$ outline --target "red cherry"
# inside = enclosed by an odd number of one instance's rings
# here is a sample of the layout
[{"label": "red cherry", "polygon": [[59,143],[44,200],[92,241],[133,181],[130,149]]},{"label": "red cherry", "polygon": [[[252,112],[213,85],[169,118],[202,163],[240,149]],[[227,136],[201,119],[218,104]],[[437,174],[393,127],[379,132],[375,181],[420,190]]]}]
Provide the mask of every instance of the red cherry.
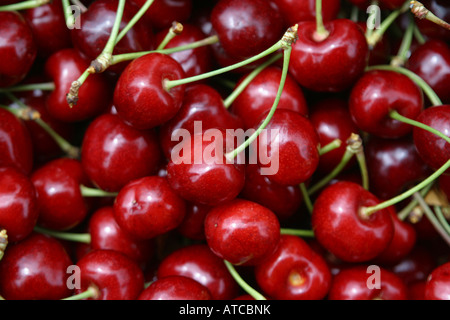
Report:
[{"label": "red cherry", "polygon": [[381,6],[390,10],[394,10],[400,8],[404,3],[404,1],[402,0],[380,0],[380,4]]},{"label": "red cherry", "polygon": [[50,93],[47,99],[47,108],[51,116],[63,122],[76,122],[91,119],[106,110],[109,104],[110,98],[110,91],[108,82],[104,74],[94,74],[88,77],[79,90],[77,103],[71,108],[66,100],[66,96],[70,89],[73,81],[77,80],[80,75],[89,67],[89,62],[83,59],[75,49],[70,48],[58,51],[53,54],[46,60],[45,67],[45,72],[53,81],[55,85],[55,90]]},{"label": "red cherry", "polygon": [[110,114],[104,114],[93,120],[89,125],[83,137],[81,153],[81,159],[84,170],[92,182],[101,189],[113,192],[117,192],[126,184],[132,180],[155,174],[159,167],[161,160],[161,153],[156,133],[150,130],[146,131],[140,131],[124,123],[119,116]]},{"label": "red cherry", "polygon": [[185,216],[183,220],[177,228],[177,230],[180,234],[189,239],[196,240],[205,240],[204,227],[204,222],[205,218],[211,207],[206,205],[196,204],[190,202],[186,202],[186,212]]},{"label": "red cherry", "polygon": [[408,300],[421,300],[421,301],[425,300],[426,281],[418,281],[408,285]]},{"label": "red cherry", "polygon": [[[278,7],[284,18],[286,27],[288,27],[300,22],[305,21],[315,21],[316,17],[316,4],[315,0],[306,0],[302,1],[288,0],[274,0],[274,2]],[[336,19],[339,12],[341,6],[340,1],[336,0],[322,0],[322,14],[323,20],[327,22]]]},{"label": "red cherry", "polygon": [[[426,36],[432,39],[437,39],[445,41],[450,41],[450,32],[449,30],[438,25],[433,22],[423,19],[416,18],[415,22],[419,28],[420,31]],[[450,6],[447,0],[424,0],[420,2],[429,10],[433,13],[439,18],[445,21],[450,21]]]},{"label": "red cherry", "polygon": [[164,278],[170,276],[184,276],[196,280],[208,289],[211,294],[212,299],[217,300],[227,300],[232,299],[238,295],[238,286],[230,274],[223,261],[212,252],[206,244],[196,244],[181,248],[173,252],[162,260],[158,267],[157,274],[157,278]]},{"label": "red cherry", "polygon": [[362,75],[367,64],[369,51],[366,39],[362,30],[356,23],[346,19],[339,19],[324,23],[325,29],[329,32],[329,36],[325,40],[319,41],[314,40],[314,36],[316,29],[316,23],[312,21],[302,22],[298,24],[298,39],[292,47],[291,61],[288,69],[300,85],[314,91],[338,92],[350,88]]},{"label": "red cherry", "polygon": [[15,85],[24,79],[30,70],[35,60],[37,53],[37,49],[31,28],[21,14],[15,11],[8,11],[4,12],[0,12],[0,30],[2,30],[0,38],[0,87],[6,87]]},{"label": "red cherry", "polygon": [[8,300],[57,300],[65,298],[71,294],[71,291],[67,285],[67,281],[70,274],[67,271],[72,262],[63,245],[55,239],[45,235],[34,233],[25,239],[7,248],[4,256],[0,264],[0,290],[2,297]]},{"label": "red cherry", "polygon": [[332,277],[329,269],[325,261],[321,256],[311,249],[305,241],[299,237],[287,235],[281,236],[277,250],[260,264],[255,267],[255,273],[256,281],[263,291],[267,295],[274,299],[281,300],[320,300],[326,297],[330,286]]},{"label": "red cherry", "polygon": [[131,236],[137,239],[151,239],[174,229],[182,222],[185,214],[185,202],[171,188],[165,178],[156,176],[150,176],[131,181],[121,189],[114,204],[114,214],[119,225],[127,233]]},{"label": "red cherry", "polygon": [[315,237],[320,244],[340,259],[349,262],[363,262],[373,259],[386,249],[391,241],[394,233],[394,226],[388,209],[381,210],[374,213],[367,217],[362,215],[361,212],[363,207],[369,207],[378,204],[380,201],[371,193],[358,184],[351,182],[342,181],[331,185],[325,188],[320,194],[315,202],[312,217],[312,227],[314,231]]},{"label": "red cherry", "polygon": [[158,279],[142,292],[138,298],[138,300],[212,300],[211,294],[205,286],[190,278],[182,276],[169,276],[164,278]]},{"label": "red cherry", "polygon": [[425,290],[425,300],[450,300],[450,261],[435,268],[430,274],[427,279]]},{"label": "red cherry", "polygon": [[13,168],[0,168],[0,229],[6,229],[9,242],[15,242],[23,240],[31,234],[36,224],[39,213],[39,209],[36,197],[37,197],[36,191],[32,183],[29,178],[20,172]]},{"label": "red cherry", "polygon": [[160,125],[174,117],[180,108],[182,103],[185,87],[184,85],[176,86],[168,91],[163,88],[165,80],[173,80],[180,79],[185,77],[184,72],[180,64],[175,60],[167,55],[159,53],[152,53],[143,56],[132,61],[122,73],[116,85],[114,93],[114,102],[118,115],[135,128],[140,129],[149,129]]},{"label": "red cherry", "polygon": [[80,284],[80,288],[75,288],[75,295],[84,292],[90,288],[92,288],[96,291],[96,295],[90,299],[101,300],[133,300],[137,298],[144,288],[144,279],[143,272],[135,262],[124,255],[113,250],[95,250],[90,252],[80,259],[76,264],[79,268]]},{"label": "red cherry", "polygon": [[256,265],[273,253],[278,243],[280,236],[280,228],[278,219],[272,211],[256,203],[246,200],[240,199],[236,199],[227,203],[214,207],[207,215],[205,221],[205,234],[208,245],[215,254],[235,265]]},{"label": "red cherry", "polygon": [[416,119],[424,107],[423,96],[422,92],[416,84],[405,75],[392,71],[373,70],[365,73],[357,82],[352,89],[349,102],[349,109],[353,119],[357,126],[362,130],[376,136],[386,138],[396,138],[404,136],[412,131],[412,127],[409,125],[391,118],[389,112],[393,110],[410,119]]}]

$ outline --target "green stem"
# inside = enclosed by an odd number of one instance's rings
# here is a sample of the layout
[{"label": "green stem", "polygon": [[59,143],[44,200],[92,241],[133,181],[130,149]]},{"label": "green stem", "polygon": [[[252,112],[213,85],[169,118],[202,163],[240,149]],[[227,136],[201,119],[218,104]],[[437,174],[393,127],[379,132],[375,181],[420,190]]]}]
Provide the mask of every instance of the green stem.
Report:
[{"label": "green stem", "polygon": [[27,0],[29,1],[25,1],[7,5],[1,6],[0,7],[0,12],[7,11],[14,11],[25,10],[34,8],[45,5],[51,2],[51,0]]},{"label": "green stem", "polygon": [[309,213],[312,214],[313,210],[313,204],[310,197],[310,194],[309,194],[307,189],[305,183],[301,183],[299,186],[306,206]]},{"label": "green stem", "polygon": [[37,226],[35,226],[33,231],[51,236],[55,238],[69,241],[82,243],[89,244],[91,243],[91,235],[88,233],[72,233],[53,230],[48,229]]},{"label": "green stem", "polygon": [[174,22],[171,28],[170,27],[166,35],[162,41],[158,46],[156,50],[159,51],[165,48],[168,43],[175,37],[181,33],[183,29],[183,25],[181,24],[182,23]]},{"label": "green stem", "polygon": [[329,152],[334,150],[338,148],[342,145],[342,141],[340,139],[336,139],[334,140],[323,147],[321,148],[319,148],[319,155],[322,156]]},{"label": "green stem", "polygon": [[71,5],[69,0],[62,0],[63,11],[64,13],[66,24],[69,29],[73,29],[73,28],[75,25],[75,18],[70,7]]},{"label": "green stem", "polygon": [[282,235],[293,235],[301,237],[305,237],[312,238],[314,237],[314,234],[313,230],[305,230],[297,229],[282,228],[281,227],[280,232]]},{"label": "green stem", "polygon": [[408,60],[408,56],[411,46],[413,38],[414,28],[415,30],[415,24],[411,16],[410,15],[409,24],[403,37],[402,40],[401,44],[396,56],[394,56],[391,60],[391,65],[397,67],[404,66],[407,60]]},{"label": "green stem", "polygon": [[362,149],[356,153],[357,162],[358,162],[362,179],[362,185],[364,189],[369,190],[369,179],[367,166],[365,156],[363,149]]},{"label": "green stem", "polygon": [[421,19],[425,19],[438,25],[443,28],[450,30],[450,24],[436,16],[435,14],[428,9],[421,3],[418,1],[411,1],[410,5],[411,11],[417,18]]},{"label": "green stem", "polygon": [[81,293],[62,299],[60,300],[81,300],[91,298],[95,298],[99,296],[99,293],[97,289],[93,287],[89,287],[87,290]]},{"label": "green stem", "polygon": [[266,298],[260,293],[250,286],[239,274],[236,270],[233,264],[225,260],[224,261],[224,262],[228,270],[234,279],[239,285],[242,289],[250,295],[256,300],[266,300]]},{"label": "green stem", "polygon": [[[413,198],[406,207],[405,207],[397,214],[399,219],[402,221],[404,221],[410,214],[413,209],[418,205],[418,201],[417,200]],[[434,183],[430,183],[429,185],[424,188],[420,191],[420,195],[423,197],[425,197],[431,189],[433,187]]]},{"label": "green stem", "polygon": [[418,27],[417,24],[414,24],[414,36],[417,42],[421,45],[425,44],[426,43],[426,39],[425,38]]},{"label": "green stem", "polygon": [[55,84],[52,82],[49,82],[45,83],[26,84],[10,87],[4,88],[0,88],[0,93],[9,92],[20,92],[37,90],[48,91],[53,91],[55,88]]},{"label": "green stem", "polygon": [[449,223],[443,213],[440,206],[434,206],[434,210],[436,213],[436,215],[441,225],[446,232],[446,233],[450,235],[450,227]]},{"label": "green stem", "polygon": [[322,5],[322,0],[316,0],[315,4],[316,6],[316,12],[315,10],[316,16],[316,30],[313,36],[313,38],[317,41],[322,41],[328,37],[329,35],[329,31],[327,31],[325,27],[323,22]]},{"label": "green stem", "polygon": [[100,189],[92,188],[87,187],[83,185],[80,185],[81,193],[83,197],[115,197],[119,194],[116,192],[108,192]]},{"label": "green stem", "polygon": [[115,39],[115,44],[119,43],[120,41],[127,33],[138,21],[145,13],[152,4],[153,4],[154,0],[147,0],[144,4],[133,17],[128,23],[120,32],[117,36],[116,41]]}]

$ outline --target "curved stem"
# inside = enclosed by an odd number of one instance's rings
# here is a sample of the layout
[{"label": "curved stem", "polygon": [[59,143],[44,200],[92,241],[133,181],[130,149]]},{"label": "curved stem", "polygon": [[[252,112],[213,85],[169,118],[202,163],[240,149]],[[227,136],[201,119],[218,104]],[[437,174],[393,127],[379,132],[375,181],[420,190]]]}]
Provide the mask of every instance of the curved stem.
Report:
[{"label": "curved stem", "polygon": [[81,300],[91,298],[97,298],[99,295],[99,293],[97,289],[93,287],[89,287],[87,290],[81,293],[62,299],[60,300]]},{"label": "curved stem", "polygon": [[315,10],[316,16],[316,30],[313,36],[313,38],[317,41],[322,41],[328,37],[329,33],[326,29],[323,22],[322,5],[322,0],[316,0],[315,4],[316,6],[316,12]]},{"label": "curved stem", "polygon": [[250,286],[239,274],[231,263],[225,260],[224,261],[224,262],[228,270],[234,279],[239,285],[242,289],[250,295],[256,300],[266,300],[266,298],[260,293]]},{"label": "curved stem", "polygon": [[445,231],[450,235],[450,227],[449,223],[443,213],[440,206],[434,206],[434,210],[439,221]]},{"label": "curved stem", "polygon": [[[415,199],[412,199],[408,205],[401,210],[401,211],[397,213],[398,218],[402,221],[406,219],[410,214],[415,207],[417,207],[418,203],[419,202]],[[429,185],[424,188],[420,191],[420,195],[423,197],[425,197],[431,189],[433,187],[434,183],[430,183]]]},{"label": "curved stem", "polygon": [[37,90],[48,91],[53,91],[55,88],[55,84],[52,82],[48,82],[46,83],[25,84],[24,84],[11,87],[1,88],[0,89],[0,93],[9,92],[20,92]]},{"label": "curved stem", "polygon": [[402,40],[401,44],[396,56],[394,56],[391,60],[391,65],[397,67],[404,66],[408,58],[408,56],[411,46],[415,27],[415,23],[410,15],[409,24],[403,37]]},{"label": "curved stem", "polygon": [[166,35],[162,41],[158,46],[156,50],[160,50],[164,49],[169,42],[175,37],[180,34],[183,30],[183,26],[182,24],[178,22],[174,22],[171,27],[168,31]]},{"label": "curved stem", "polygon": [[30,9],[45,5],[51,2],[51,0],[27,0],[29,1],[25,1],[7,5],[0,6],[0,12],[5,11],[16,11]]},{"label": "curved stem", "polygon": [[358,162],[362,179],[362,185],[364,189],[369,190],[369,179],[367,166],[364,152],[362,148],[361,149],[361,150],[356,153],[357,162]]},{"label": "curved stem", "polygon": [[115,44],[119,43],[120,41],[126,34],[138,21],[145,13],[152,4],[153,4],[154,0],[147,0],[144,4],[133,17],[128,23],[120,32],[117,36],[116,41],[115,39]]},{"label": "curved stem", "polygon": [[310,238],[314,237],[314,233],[313,230],[307,230],[295,229],[285,228],[281,228],[279,232],[283,235],[293,235],[301,237],[306,237]]},{"label": "curved stem", "polygon": [[426,43],[426,39],[425,38],[418,27],[417,24],[413,24],[415,25],[414,30],[414,36],[417,42],[421,45],[425,44]]},{"label": "curved stem", "polygon": [[69,1],[70,0],[61,0],[62,2],[63,10],[66,23],[66,25],[69,29],[73,29],[75,25],[75,18],[72,12],[71,5]]},{"label": "curved stem", "polygon": [[309,194],[307,189],[305,183],[301,183],[299,186],[300,189],[306,206],[309,213],[312,214],[313,210],[313,204],[310,197],[310,194]]},{"label": "curved stem", "polygon": [[39,233],[48,235],[53,237],[59,239],[75,242],[85,243],[86,244],[90,244],[91,240],[91,235],[88,233],[72,233],[52,230],[40,227],[41,226],[35,226],[33,230]]},{"label": "curved stem", "polygon": [[448,30],[450,30],[450,24],[443,20],[438,17],[428,9],[421,3],[418,1],[410,1],[410,5],[411,11],[417,18],[421,19],[425,19],[438,25]]},{"label": "curved stem", "polygon": [[319,148],[319,155],[322,156],[329,152],[334,150],[338,148],[342,145],[342,141],[340,139],[336,139],[334,140],[323,147]]},{"label": "curved stem", "polygon": [[116,192],[108,192],[100,189],[92,188],[87,187],[83,185],[80,185],[81,193],[83,197],[115,197],[119,194]]}]

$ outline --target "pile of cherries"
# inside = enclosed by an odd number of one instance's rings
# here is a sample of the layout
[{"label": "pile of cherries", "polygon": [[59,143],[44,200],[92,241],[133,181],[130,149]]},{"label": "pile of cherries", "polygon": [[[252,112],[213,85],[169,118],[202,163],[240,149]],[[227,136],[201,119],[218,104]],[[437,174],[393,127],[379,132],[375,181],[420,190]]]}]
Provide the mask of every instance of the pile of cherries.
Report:
[{"label": "pile of cherries", "polygon": [[[258,299],[287,300],[450,300],[450,30],[426,18],[419,19],[410,8],[417,1],[377,0],[381,20],[379,28],[369,28],[367,10],[370,0],[153,0],[100,0],[71,2],[80,12],[68,10],[69,1],[54,1],[23,7],[20,1],[0,0],[0,297],[6,300],[90,299],[109,300],[245,300]],[[422,5],[443,21],[450,21],[450,3],[446,0],[425,0]],[[244,147],[228,132],[253,129],[260,134]],[[215,161],[193,161],[197,150],[208,153],[212,140],[224,150],[215,149]],[[252,150],[266,150],[273,161],[248,161]],[[210,128],[223,133],[222,137],[205,138]],[[173,135],[180,129],[191,134],[185,140]],[[267,175],[265,169],[276,164],[277,171]],[[176,161],[181,148],[184,162]]]}]

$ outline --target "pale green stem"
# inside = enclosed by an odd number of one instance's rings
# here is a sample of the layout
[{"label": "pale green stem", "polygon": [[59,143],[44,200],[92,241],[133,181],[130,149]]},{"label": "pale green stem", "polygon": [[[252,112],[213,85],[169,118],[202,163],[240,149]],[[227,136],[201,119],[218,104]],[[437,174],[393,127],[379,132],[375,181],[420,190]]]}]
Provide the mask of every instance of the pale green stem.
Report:
[{"label": "pale green stem", "polygon": [[91,242],[91,235],[88,233],[75,233],[65,232],[47,229],[39,226],[35,226],[33,230],[39,233],[48,235],[58,239],[81,243],[90,244]]},{"label": "pale green stem", "polygon": [[236,270],[233,264],[225,260],[224,261],[225,265],[235,281],[237,282],[242,289],[250,295],[256,300],[266,300],[266,298],[260,293],[250,286],[239,274]]},{"label": "pale green stem", "polygon": [[309,194],[307,189],[305,183],[301,183],[299,186],[300,189],[306,206],[309,213],[312,214],[313,210],[313,204],[310,197],[310,194]]},{"label": "pale green stem", "polygon": [[153,3],[155,1],[153,0],[147,0],[144,4],[133,17],[128,23],[120,32],[115,40],[115,44],[117,44],[126,34],[138,21],[145,13]]},{"label": "pale green stem", "polygon": [[279,232],[283,235],[292,235],[302,237],[312,238],[314,237],[314,233],[313,230],[307,230],[295,229],[285,228],[281,228]]},{"label": "pale green stem", "polygon": [[51,0],[27,0],[29,1],[25,1],[7,5],[0,6],[0,12],[7,11],[17,11],[30,9],[42,6],[47,4],[51,2]]}]

